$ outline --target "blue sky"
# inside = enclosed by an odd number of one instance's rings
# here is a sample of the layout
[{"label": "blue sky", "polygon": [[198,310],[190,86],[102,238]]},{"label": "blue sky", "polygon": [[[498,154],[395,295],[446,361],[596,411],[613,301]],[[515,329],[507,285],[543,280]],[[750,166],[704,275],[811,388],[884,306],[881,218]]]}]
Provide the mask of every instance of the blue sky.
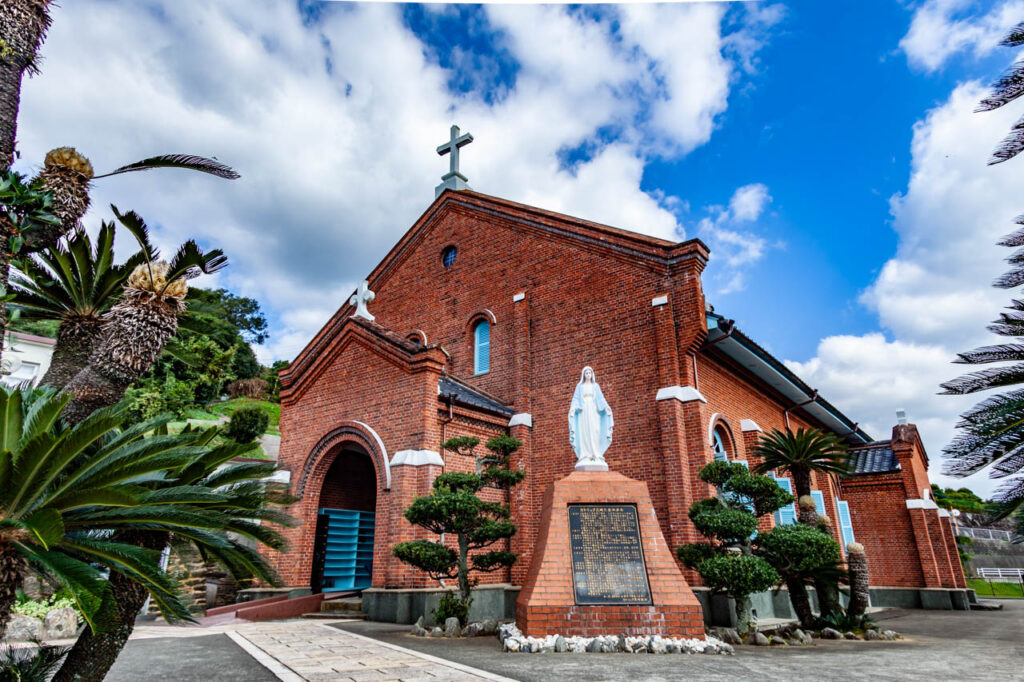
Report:
[{"label": "blue sky", "polygon": [[[95,228],[111,203],[140,211],[168,247],[191,236],[228,252],[232,267],[206,283],[260,299],[271,321],[271,340],[257,351],[264,360],[293,357],[429,203],[447,163],[433,152],[454,121],[477,138],[464,152],[463,170],[480,191],[667,238],[703,238],[713,250],[704,284],[710,301],[878,438],[885,437],[900,407],[920,426],[935,463],[959,413],[974,401],[936,396],[937,384],[956,375],[954,352],[991,341],[983,328],[1009,297],[987,285],[1004,267],[995,241],[1024,209],[1024,159],[989,168],[984,161],[1022,109],[974,115],[973,106],[1014,54],[994,45],[1010,25],[1024,19],[1024,0],[875,0],[859,3],[797,1],[580,6],[427,6],[264,0],[80,0],[55,9],[42,75],[26,82],[19,135],[23,171],[36,168],[48,148],[73,143],[102,171],[155,153],[188,152],[217,157],[241,170],[242,179],[233,183],[169,172],[125,176],[97,183],[87,224]],[[969,481],[985,493],[990,481]]]}]

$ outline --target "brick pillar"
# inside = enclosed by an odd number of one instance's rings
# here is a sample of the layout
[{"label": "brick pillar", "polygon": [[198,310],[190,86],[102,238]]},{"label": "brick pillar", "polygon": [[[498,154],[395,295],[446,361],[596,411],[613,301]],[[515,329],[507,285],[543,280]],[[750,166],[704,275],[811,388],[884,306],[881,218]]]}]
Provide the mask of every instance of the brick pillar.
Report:
[{"label": "brick pillar", "polygon": [[953,560],[959,562],[958,558],[950,555],[950,550],[943,531],[943,520],[939,514],[939,510],[928,510],[929,535],[936,560],[942,586],[950,588],[956,587]]},{"label": "brick pillar", "polygon": [[939,524],[942,529],[944,539],[951,557],[953,572],[954,586],[958,588],[966,588],[966,580],[962,564],[959,557],[959,550],[952,524],[949,511],[944,510],[940,510],[939,515]]},{"label": "brick pillar", "polygon": [[517,531],[510,540],[511,550],[520,556],[511,569],[511,583],[522,586],[530,567],[536,538],[538,519],[538,505],[533,503],[532,494],[534,486],[529,483],[532,470],[532,421],[528,422],[521,418],[516,424],[510,426],[510,434],[522,442],[522,446],[512,457],[512,467],[520,469],[527,474],[523,482],[511,489],[510,496],[511,520],[516,525]]},{"label": "brick pillar", "polygon": [[663,295],[652,299],[652,312],[658,364],[659,390],[656,402],[660,430],[663,476],[665,481],[668,518],[660,519],[663,531],[673,548],[692,540],[685,534],[689,525],[687,517],[688,508],[692,503],[688,482],[685,445],[683,407],[680,401],[663,397],[674,388],[680,388],[680,372],[676,329],[672,307],[669,303],[669,295]]},{"label": "brick pillar", "polygon": [[510,550],[520,555],[510,572],[512,584],[523,585],[532,559],[539,517],[540,493],[533,478],[532,425],[531,402],[531,351],[530,302],[524,291],[513,295],[512,335],[513,351],[513,405],[515,413],[509,424],[510,434],[522,442],[522,446],[513,456],[512,467],[522,470],[526,475],[524,481],[510,491],[509,501],[513,522],[518,530],[510,542]]},{"label": "brick pillar", "polygon": [[[932,546],[927,515],[928,509],[918,506],[907,509],[910,517],[926,587],[942,587],[941,576]],[[908,500],[908,504],[913,503],[926,503],[929,501],[919,500]]]}]

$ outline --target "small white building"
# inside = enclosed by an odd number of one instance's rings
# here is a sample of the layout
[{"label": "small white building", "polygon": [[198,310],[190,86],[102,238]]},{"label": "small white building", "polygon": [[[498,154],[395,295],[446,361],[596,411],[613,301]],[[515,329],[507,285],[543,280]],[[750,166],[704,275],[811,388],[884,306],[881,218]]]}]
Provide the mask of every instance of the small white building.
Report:
[{"label": "small white building", "polygon": [[4,338],[1,381],[8,385],[18,385],[30,381],[33,386],[37,385],[48,369],[55,345],[55,339],[17,332],[6,332]]}]

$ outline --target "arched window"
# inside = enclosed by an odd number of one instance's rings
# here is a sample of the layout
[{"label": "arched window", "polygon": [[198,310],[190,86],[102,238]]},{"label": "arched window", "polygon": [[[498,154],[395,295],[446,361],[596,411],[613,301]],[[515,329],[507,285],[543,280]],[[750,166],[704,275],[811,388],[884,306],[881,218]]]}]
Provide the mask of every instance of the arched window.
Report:
[{"label": "arched window", "polygon": [[728,453],[726,443],[728,437],[724,434],[721,426],[716,426],[712,432],[713,440],[713,447],[714,457],[716,461],[729,461]]},{"label": "arched window", "polygon": [[480,320],[475,326],[473,330],[474,344],[473,342],[474,354],[474,374],[481,374],[489,371],[490,322],[486,320]]}]

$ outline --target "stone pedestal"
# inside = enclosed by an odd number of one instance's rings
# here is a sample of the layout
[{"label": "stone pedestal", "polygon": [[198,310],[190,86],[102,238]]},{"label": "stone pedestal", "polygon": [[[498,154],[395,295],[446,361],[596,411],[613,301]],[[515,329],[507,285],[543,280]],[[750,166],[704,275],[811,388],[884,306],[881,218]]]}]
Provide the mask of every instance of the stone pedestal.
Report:
[{"label": "stone pedestal", "polygon": [[[526,636],[542,636],[550,634],[593,636],[605,634],[652,635],[679,637],[704,637],[702,609],[698,600],[683,577],[664,538],[654,511],[646,484],[613,472],[577,471],[549,486],[544,498],[533,558],[527,578],[516,603],[517,626]],[[569,506],[576,505],[635,505],[649,592],[647,603],[619,603],[579,604],[574,586],[572,547],[570,539]]]}]

